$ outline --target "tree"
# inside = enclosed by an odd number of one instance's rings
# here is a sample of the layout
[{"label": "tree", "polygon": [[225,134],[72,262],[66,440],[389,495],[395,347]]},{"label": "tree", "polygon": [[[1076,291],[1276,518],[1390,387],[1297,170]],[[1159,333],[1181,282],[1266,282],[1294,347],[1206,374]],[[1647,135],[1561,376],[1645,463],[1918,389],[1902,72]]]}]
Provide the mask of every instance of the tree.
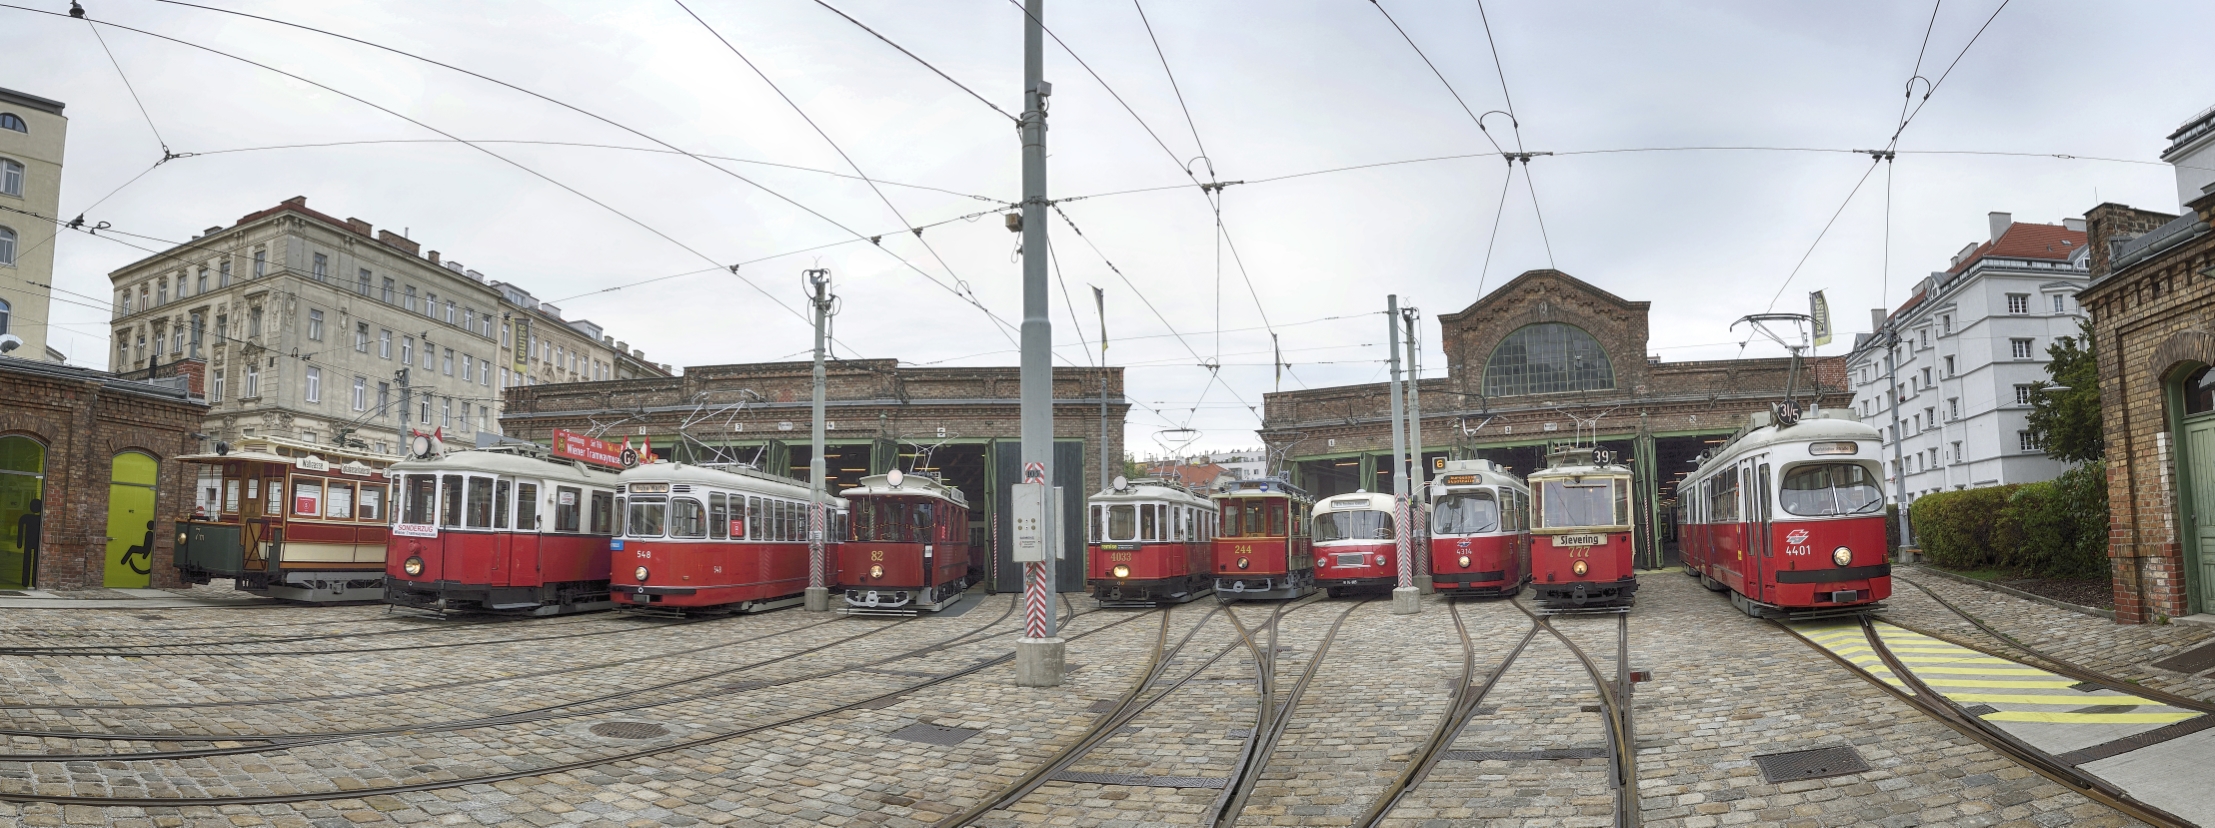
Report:
[{"label": "tree", "polygon": [[2080,335],[2059,337],[2047,350],[2051,360],[2046,368],[2051,380],[2033,384],[2031,396],[2032,410],[2028,419],[2028,426],[2034,441],[2050,456],[2069,463],[2079,463],[2103,459],[2104,450],[2097,366],[2094,354],[2091,324],[2088,320],[2081,324]]}]

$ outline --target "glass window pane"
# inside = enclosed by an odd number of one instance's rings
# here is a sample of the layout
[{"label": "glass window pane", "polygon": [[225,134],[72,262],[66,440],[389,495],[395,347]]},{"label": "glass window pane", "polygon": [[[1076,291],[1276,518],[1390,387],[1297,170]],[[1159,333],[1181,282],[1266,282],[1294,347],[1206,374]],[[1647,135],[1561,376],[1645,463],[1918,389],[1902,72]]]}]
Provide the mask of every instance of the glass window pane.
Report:
[{"label": "glass window pane", "polygon": [[1458,535],[1491,532],[1501,530],[1500,509],[1493,493],[1488,491],[1451,493],[1432,505],[1433,532],[1443,535]]},{"label": "glass window pane", "polygon": [[1571,528],[1620,525],[1614,522],[1614,485],[1608,482],[1578,484],[1559,480],[1546,480],[1542,484],[1544,510],[1541,525],[1547,528]]},{"label": "glass window pane", "polygon": [[726,494],[718,492],[709,494],[709,537],[717,539],[725,539],[728,535],[728,498]]},{"label": "glass window pane", "polygon": [[327,485],[325,512],[326,517],[336,519],[352,519],[354,512],[354,489],[353,484],[333,481]]},{"label": "glass window pane", "polygon": [[525,531],[536,531],[540,528],[538,518],[539,502],[537,498],[538,485],[534,483],[518,483],[516,487],[516,528]]},{"label": "glass window pane", "polygon": [[1484,393],[1489,396],[1502,396],[1610,389],[1614,387],[1611,365],[1603,348],[1590,334],[1574,326],[1560,323],[1541,323],[1522,327],[1501,341],[1487,360],[1484,371]]},{"label": "glass window pane", "polygon": [[669,533],[671,537],[692,538],[706,537],[706,509],[699,500],[690,498],[677,498],[670,501],[669,518]]},{"label": "glass window pane", "polygon": [[1108,508],[1108,539],[1112,541],[1131,541],[1137,539],[1136,506],[1131,504],[1116,504]]},{"label": "glass window pane", "polygon": [[660,537],[663,533],[667,510],[667,503],[660,501],[644,501],[635,499],[630,502],[626,522],[626,536],[636,538]]},{"label": "glass window pane", "polygon": [[469,528],[486,529],[492,527],[493,479],[481,477],[469,477],[468,483],[465,525]]},{"label": "glass window pane", "polygon": [[323,517],[322,500],[323,487],[321,481],[308,478],[297,478],[295,482],[295,514],[310,517]]},{"label": "glass window pane", "polygon": [[1393,539],[1393,528],[1390,514],[1381,511],[1363,510],[1359,511],[1327,512],[1316,515],[1314,526],[1314,540],[1319,541],[1374,540]]},{"label": "glass window pane", "polygon": [[464,478],[458,475],[446,475],[442,476],[441,498],[442,504],[441,508],[440,525],[447,527],[458,527],[462,525],[462,512],[464,489]]},{"label": "glass window pane", "polygon": [[1789,514],[1803,516],[1822,516],[1856,514],[1876,511],[1882,508],[1882,496],[1876,480],[1861,465],[1846,463],[1817,463],[1795,466],[1785,473],[1781,482],[1779,499],[1782,510]]},{"label": "glass window pane", "polygon": [[496,481],[493,501],[493,528],[504,529],[509,527],[508,516],[509,516],[512,484],[510,480],[502,479]]}]

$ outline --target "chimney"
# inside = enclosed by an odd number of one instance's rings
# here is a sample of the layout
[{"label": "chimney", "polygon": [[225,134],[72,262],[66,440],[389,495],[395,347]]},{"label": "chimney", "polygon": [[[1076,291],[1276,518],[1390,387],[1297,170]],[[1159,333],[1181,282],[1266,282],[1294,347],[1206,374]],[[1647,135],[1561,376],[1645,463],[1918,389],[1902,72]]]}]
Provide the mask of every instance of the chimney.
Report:
[{"label": "chimney", "polygon": [[204,232],[203,235],[213,235],[218,233],[224,229],[220,226],[208,227]]},{"label": "chimney", "polygon": [[377,239],[387,245],[403,251],[412,256],[416,254],[419,248],[418,244],[398,234],[386,230],[378,232]]},{"label": "chimney", "polygon": [[1870,310],[1871,316],[1872,332],[1883,331],[1888,315],[1886,309],[1880,308]]},{"label": "chimney", "polygon": [[2012,217],[2010,213],[1996,211],[1988,213],[1988,219],[1991,241],[1997,242],[2012,224]]},{"label": "chimney", "polygon": [[2066,229],[2074,232],[2083,233],[2087,231],[2086,222],[2084,218],[2081,217],[2063,218],[2063,224]]},{"label": "chimney", "polygon": [[346,224],[355,232],[365,237],[372,236],[372,225],[368,222],[352,217],[346,218]]},{"label": "chimney", "polygon": [[280,204],[306,208],[306,197],[303,195],[298,195],[285,200]]},{"label": "chimney", "polygon": [[441,257],[439,251],[433,250],[426,251],[426,258],[429,263],[436,265],[441,263]]}]

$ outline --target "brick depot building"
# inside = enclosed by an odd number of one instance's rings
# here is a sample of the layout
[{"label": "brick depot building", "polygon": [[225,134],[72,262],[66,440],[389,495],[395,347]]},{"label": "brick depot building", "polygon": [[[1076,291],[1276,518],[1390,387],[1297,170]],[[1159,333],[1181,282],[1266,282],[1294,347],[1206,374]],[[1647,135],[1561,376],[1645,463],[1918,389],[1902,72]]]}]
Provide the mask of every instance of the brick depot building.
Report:
[{"label": "brick depot building", "polygon": [[[1422,458],[1426,470],[1440,459],[1491,458],[1519,476],[1541,468],[1546,446],[1584,434],[1634,470],[1641,507],[1640,564],[1654,565],[1669,540],[1676,482],[1692,470],[1693,458],[1746,424],[1748,416],[1782,399],[1790,381],[1802,404],[1845,409],[1853,402],[1842,357],[1805,360],[1793,382],[1789,358],[1665,362],[1647,352],[1650,302],[1626,300],[1556,270],[1533,270],[1489,293],[1464,310],[1437,317],[1448,365],[1447,377],[1420,381]],[[1356,490],[1391,492],[1389,385],[1373,383],[1266,394],[1262,435],[1278,468],[1318,497]]]},{"label": "brick depot building", "polygon": [[0,589],[173,588],[183,586],[173,565],[175,518],[192,507],[191,477],[175,458],[200,450],[197,430],[208,409],[186,377],[165,384],[128,380],[106,372],[0,356],[0,460]]},{"label": "brick depot building", "polygon": [[[866,476],[890,471],[934,473],[963,491],[970,505],[972,550],[993,549],[993,538],[1009,536],[1000,501],[1021,472],[1018,368],[1010,367],[913,368],[891,360],[849,360],[829,362],[826,369],[826,464],[828,489],[834,493]],[[807,361],[690,367],[675,377],[541,385],[506,389],[501,425],[507,436],[546,443],[557,428],[652,446],[656,453],[675,462],[738,462],[803,481],[809,477],[812,367]],[[1070,557],[1056,572],[1061,591],[1083,591],[1083,510],[1086,496],[1105,488],[1099,458],[1111,458],[1109,477],[1121,468],[1126,403],[1121,369],[1054,368],[1054,484],[1064,490],[1064,526]],[[1020,575],[1001,543],[998,563],[986,572],[986,585],[996,591],[1020,590]],[[1101,446],[1103,396],[1107,445]]]}]

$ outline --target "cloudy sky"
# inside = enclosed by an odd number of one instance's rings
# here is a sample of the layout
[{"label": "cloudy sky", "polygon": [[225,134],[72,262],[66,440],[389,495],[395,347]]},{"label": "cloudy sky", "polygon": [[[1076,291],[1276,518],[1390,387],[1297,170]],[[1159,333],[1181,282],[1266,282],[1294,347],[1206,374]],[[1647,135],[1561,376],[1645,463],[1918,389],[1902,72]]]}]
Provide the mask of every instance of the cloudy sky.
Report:
[{"label": "cloudy sky", "polygon": [[[1804,309],[1806,290],[1827,290],[1845,349],[1873,307],[1901,302],[1918,279],[1985,234],[1988,210],[2053,224],[2105,200],[2175,210],[2163,136],[2215,100],[2201,57],[2214,10],[2204,4],[2033,0],[1920,3],[1488,2],[1498,67],[1474,2],[1383,2],[1473,113],[1514,108],[1523,149],[1545,153],[1513,178],[1468,113],[1375,4],[1358,0],[1051,2],[1045,19],[1068,49],[1049,44],[1051,192],[1083,236],[1054,221],[1055,254],[1075,307],[1056,289],[1053,324],[1063,363],[1097,359],[1098,322],[1087,285],[1106,289],[1112,363],[1130,366],[1131,447],[1155,451],[1199,433],[1192,448],[1254,445],[1261,395],[1276,386],[1269,330],[1281,338],[1288,389],[1381,380],[1387,292],[1425,312],[1428,376],[1444,373],[1433,322],[1522,271],[1550,265],[1653,308],[1651,351],[1671,360],[1729,358],[1742,352],[1730,321],[1749,312]],[[0,85],[66,102],[70,125],[62,213],[173,241],[300,194],[316,209],[393,229],[497,279],[517,283],[674,366],[801,358],[809,345],[800,270],[829,267],[843,298],[839,354],[931,365],[1014,364],[1013,344],[959,289],[1010,324],[1021,321],[1017,242],[993,212],[1020,194],[1019,144],[1008,113],[1021,109],[1021,11],[1008,0],[686,0],[714,32],[668,2],[205,2],[416,53],[562,101],[587,115],[446,68],[277,23],[155,0],[92,0],[90,17],[158,35],[102,27],[120,74],[86,22],[0,7]],[[58,298],[54,344],[79,364],[105,364],[107,272],[146,253],[108,240],[70,235],[56,245]],[[1892,136],[1920,53],[1920,75],[1941,84],[1901,135],[1890,179],[1890,267],[1885,268],[1886,171],[1861,154]],[[836,7],[983,96],[981,101],[830,10]],[[1184,169],[1243,183],[1222,190],[1220,219]],[[1834,150],[1590,151],[1723,146]],[[1511,150],[1518,132],[1495,114],[1484,123]],[[847,159],[881,184],[884,199],[851,177]],[[657,140],[718,162],[660,151]],[[776,88],[716,39],[727,38]],[[838,144],[818,135],[777,89]]]}]

